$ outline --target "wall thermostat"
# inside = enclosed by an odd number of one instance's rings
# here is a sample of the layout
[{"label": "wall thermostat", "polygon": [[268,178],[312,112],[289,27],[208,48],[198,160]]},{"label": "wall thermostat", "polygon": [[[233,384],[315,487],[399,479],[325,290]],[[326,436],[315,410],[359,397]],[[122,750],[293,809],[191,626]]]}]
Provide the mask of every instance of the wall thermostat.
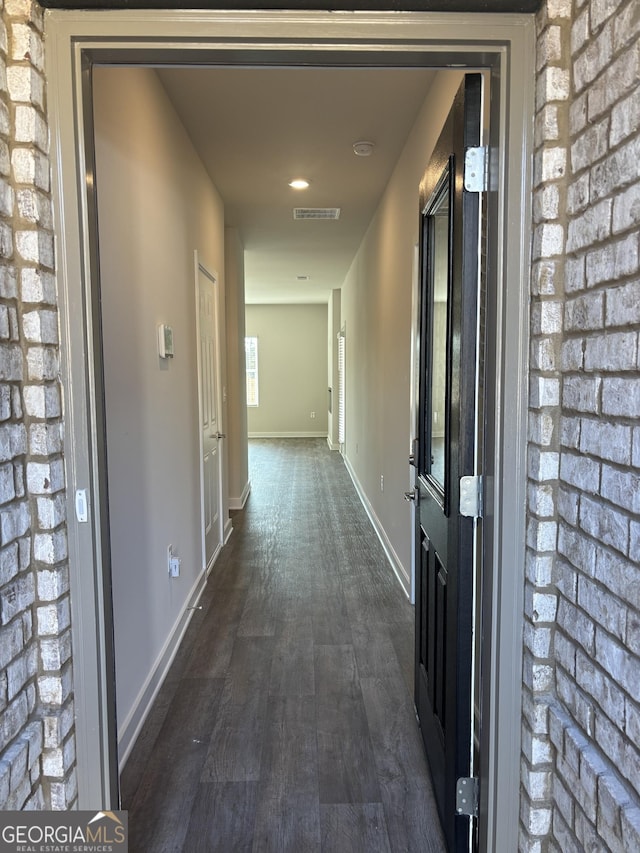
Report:
[{"label": "wall thermostat", "polygon": [[172,327],[165,324],[158,325],[158,353],[161,358],[172,358],[174,355],[173,334]]}]

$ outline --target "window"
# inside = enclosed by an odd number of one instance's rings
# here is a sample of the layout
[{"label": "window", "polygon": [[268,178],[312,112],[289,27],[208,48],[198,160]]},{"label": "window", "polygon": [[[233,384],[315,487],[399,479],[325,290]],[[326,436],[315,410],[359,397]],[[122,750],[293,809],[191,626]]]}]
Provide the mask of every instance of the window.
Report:
[{"label": "window", "polygon": [[245,337],[246,386],[247,396],[247,406],[256,407],[259,405],[258,385],[258,337]]}]

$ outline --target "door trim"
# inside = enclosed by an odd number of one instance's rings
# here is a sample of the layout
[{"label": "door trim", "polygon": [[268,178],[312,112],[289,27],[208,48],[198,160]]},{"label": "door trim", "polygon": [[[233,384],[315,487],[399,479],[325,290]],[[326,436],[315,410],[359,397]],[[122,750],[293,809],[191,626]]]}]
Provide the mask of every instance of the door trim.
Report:
[{"label": "door trim", "polygon": [[[218,452],[219,475],[218,480],[218,512],[219,545],[211,559],[207,561],[205,537],[205,479],[202,461],[203,455],[202,424],[203,420],[202,379],[202,356],[200,346],[197,346],[198,406],[199,428],[200,470],[201,533],[202,569],[209,575],[225,541],[225,535],[223,511],[223,478],[222,455],[219,445]],[[212,284],[214,297],[214,326],[216,357],[216,401],[219,433],[225,428],[222,421],[221,362],[220,342],[219,279],[218,273],[208,268],[196,248],[194,252],[195,284],[196,314],[196,339],[200,341],[200,292],[199,273],[203,274]]]},{"label": "door trim", "polygon": [[109,693],[109,604],[103,578],[101,485],[103,481],[96,396],[94,315],[95,236],[92,224],[92,176],[90,72],[93,63],[205,63],[216,59],[243,65],[257,62],[284,65],[313,60],[324,63],[450,66],[490,69],[495,96],[491,108],[494,191],[490,193],[491,216],[498,225],[489,250],[499,284],[489,296],[487,338],[494,343],[487,360],[488,440],[496,468],[487,472],[485,612],[489,626],[483,658],[485,681],[481,793],[482,849],[497,851],[517,849],[520,775],[521,696],[512,687],[521,680],[523,619],[528,329],[528,292],[531,224],[530,205],[535,68],[534,59],[535,28],[533,15],[388,12],[232,12],[52,11],[45,12],[46,52],[61,333],[61,368],[65,394],[65,433],[67,488],[71,496],[77,487],[90,489],[93,523],[78,526],[69,511],[69,552],[76,683],[84,685],[76,700],[77,765],[80,807],[117,807],[117,767],[108,722],[112,714]]}]

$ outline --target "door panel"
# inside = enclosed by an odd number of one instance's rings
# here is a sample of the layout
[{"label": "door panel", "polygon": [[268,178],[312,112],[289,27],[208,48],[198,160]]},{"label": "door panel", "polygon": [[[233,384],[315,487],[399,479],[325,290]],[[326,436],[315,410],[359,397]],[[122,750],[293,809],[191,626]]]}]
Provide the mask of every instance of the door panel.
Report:
[{"label": "door panel", "polygon": [[472,733],[471,698],[475,520],[459,515],[459,477],[476,474],[477,410],[477,321],[479,278],[478,262],[480,193],[468,193],[463,187],[464,149],[479,146],[481,129],[481,76],[468,74],[457,95],[421,186],[420,307],[420,376],[418,402],[418,446],[415,454],[417,495],[416,530],[416,706],[433,778],[437,804],[450,851],[469,850],[469,818],[456,815],[455,796],[457,778],[469,776]]},{"label": "door panel", "polygon": [[215,292],[215,281],[200,267],[198,273],[198,297],[199,313],[198,320],[200,352],[199,378],[200,388],[201,419],[203,528],[204,552],[203,559],[205,567],[210,567],[222,544],[221,511],[221,472],[219,447],[221,438],[218,411],[218,383],[217,344],[216,340],[217,326]]}]

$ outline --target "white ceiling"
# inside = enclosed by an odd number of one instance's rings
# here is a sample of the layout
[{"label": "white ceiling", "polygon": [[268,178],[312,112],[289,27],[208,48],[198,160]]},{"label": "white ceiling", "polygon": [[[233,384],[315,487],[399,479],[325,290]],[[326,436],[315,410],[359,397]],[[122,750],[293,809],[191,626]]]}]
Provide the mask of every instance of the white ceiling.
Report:
[{"label": "white ceiling", "polygon": [[[433,79],[433,71],[422,69],[350,69],[307,68],[187,68],[159,70],[160,77],[173,103],[224,202],[227,225],[238,227],[245,247],[246,302],[327,302],[331,289],[341,286]],[[293,221],[293,207],[340,207],[339,221]],[[356,157],[351,146],[358,140],[371,140],[376,146],[371,158]],[[294,177],[305,177],[312,183],[308,190],[294,191],[287,184]],[[297,281],[299,275],[311,276],[308,281]]]}]

